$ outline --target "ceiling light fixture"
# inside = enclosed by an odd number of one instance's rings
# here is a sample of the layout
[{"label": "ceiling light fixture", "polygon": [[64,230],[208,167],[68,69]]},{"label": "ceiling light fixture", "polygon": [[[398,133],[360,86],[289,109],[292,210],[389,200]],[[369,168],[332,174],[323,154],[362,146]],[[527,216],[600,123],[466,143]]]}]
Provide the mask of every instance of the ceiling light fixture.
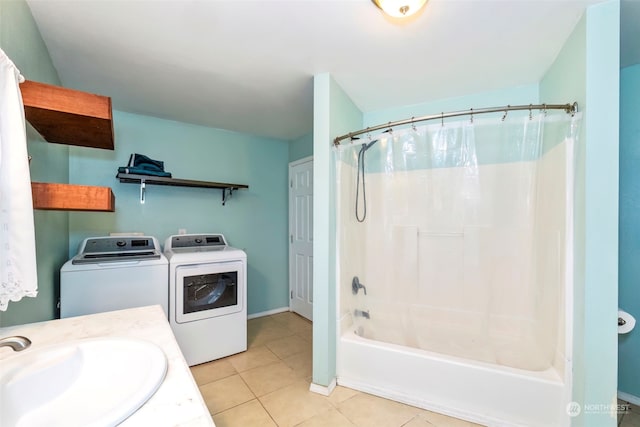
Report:
[{"label": "ceiling light fixture", "polygon": [[411,16],[420,10],[428,0],[372,0],[379,8],[392,17],[401,18]]}]

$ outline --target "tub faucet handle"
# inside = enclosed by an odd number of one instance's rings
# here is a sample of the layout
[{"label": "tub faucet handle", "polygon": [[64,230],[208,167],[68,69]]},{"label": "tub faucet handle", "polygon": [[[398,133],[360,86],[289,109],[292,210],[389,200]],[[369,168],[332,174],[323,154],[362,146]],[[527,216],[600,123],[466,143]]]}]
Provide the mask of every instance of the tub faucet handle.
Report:
[{"label": "tub faucet handle", "polygon": [[366,288],[363,284],[360,283],[358,276],[354,276],[352,280],[352,292],[355,296],[358,293],[359,289],[363,289],[364,293],[364,295],[367,295]]}]

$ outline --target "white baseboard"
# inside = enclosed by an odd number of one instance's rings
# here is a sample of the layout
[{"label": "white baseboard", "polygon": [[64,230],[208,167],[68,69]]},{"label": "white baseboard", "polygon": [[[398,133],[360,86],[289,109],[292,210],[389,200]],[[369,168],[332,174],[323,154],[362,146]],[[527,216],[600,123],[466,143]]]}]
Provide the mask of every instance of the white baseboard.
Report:
[{"label": "white baseboard", "polygon": [[333,378],[333,379],[329,385],[330,386],[324,386],[313,383],[310,384],[310,386],[309,390],[312,392],[323,395],[324,396],[329,396],[336,386],[336,378]]},{"label": "white baseboard", "polygon": [[638,406],[640,406],[640,397],[629,394],[624,392],[618,391],[617,393],[617,397],[622,400]]},{"label": "white baseboard", "polygon": [[283,307],[271,310],[261,312],[248,315],[247,318],[248,320],[252,319],[266,316],[290,311],[290,309],[287,305],[287,307]]}]

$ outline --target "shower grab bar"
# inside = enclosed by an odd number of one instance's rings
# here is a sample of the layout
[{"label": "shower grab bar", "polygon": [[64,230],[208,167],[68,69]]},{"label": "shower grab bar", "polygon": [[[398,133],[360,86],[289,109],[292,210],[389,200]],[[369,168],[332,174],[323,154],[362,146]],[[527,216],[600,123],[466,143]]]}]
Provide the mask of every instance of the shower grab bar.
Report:
[{"label": "shower grab bar", "polygon": [[457,111],[410,118],[369,127],[337,137],[333,140],[333,145],[339,146],[341,141],[347,139],[352,139],[356,136],[375,131],[385,129],[390,130],[394,127],[403,125],[412,124],[423,121],[434,120],[467,115],[471,115],[471,120],[473,120],[473,115],[489,113],[504,112],[503,121],[508,111],[537,110],[563,110],[568,114],[573,115],[578,112],[578,103],[566,104],[537,104],[497,107]]}]

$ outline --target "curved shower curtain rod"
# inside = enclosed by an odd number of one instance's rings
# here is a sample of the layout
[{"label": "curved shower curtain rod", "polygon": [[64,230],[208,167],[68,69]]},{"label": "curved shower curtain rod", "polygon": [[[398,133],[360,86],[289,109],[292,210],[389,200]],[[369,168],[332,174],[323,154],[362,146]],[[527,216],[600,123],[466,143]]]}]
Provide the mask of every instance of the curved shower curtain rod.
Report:
[{"label": "curved shower curtain rod", "polygon": [[335,138],[333,142],[334,146],[339,146],[341,141],[347,139],[353,139],[355,136],[383,129],[391,129],[394,127],[409,124],[413,124],[418,122],[439,119],[443,120],[447,118],[467,115],[471,115],[473,120],[473,114],[479,114],[501,112],[505,112],[504,119],[508,111],[521,110],[563,110],[568,114],[574,114],[578,112],[578,104],[575,102],[571,104],[535,104],[511,106],[486,108],[480,109],[474,109],[443,113],[401,120],[366,128],[340,136]]}]

